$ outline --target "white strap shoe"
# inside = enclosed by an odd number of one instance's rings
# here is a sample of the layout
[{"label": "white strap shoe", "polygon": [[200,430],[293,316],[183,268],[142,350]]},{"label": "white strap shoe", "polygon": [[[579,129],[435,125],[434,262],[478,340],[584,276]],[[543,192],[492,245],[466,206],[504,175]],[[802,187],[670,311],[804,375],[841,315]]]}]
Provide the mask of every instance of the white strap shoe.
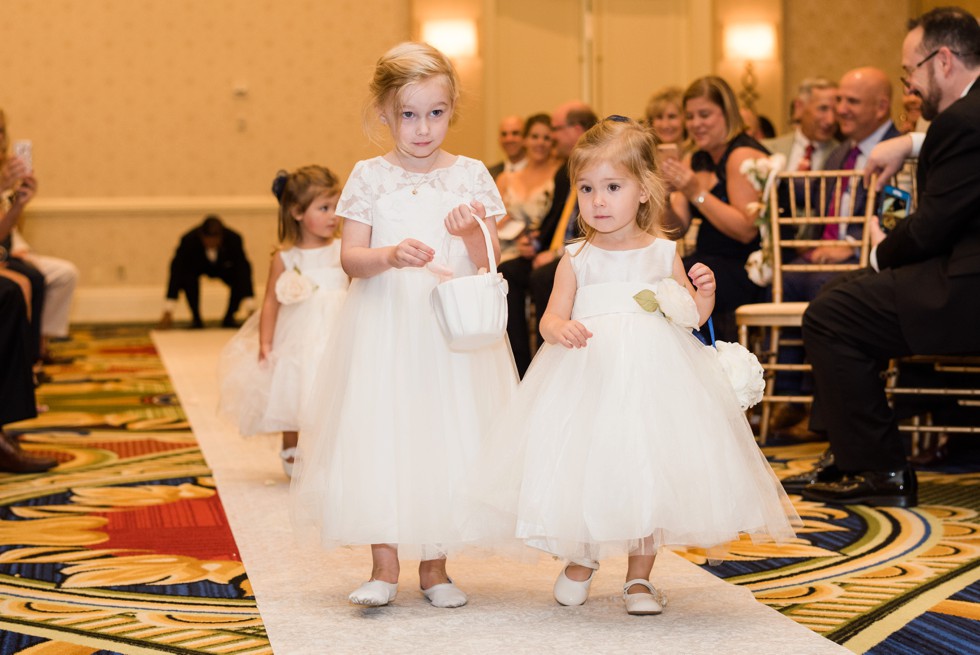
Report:
[{"label": "white strap shoe", "polygon": [[589,578],[583,581],[572,580],[566,576],[567,565],[562,570],[554,584],[553,592],[555,600],[560,604],[566,606],[578,606],[584,604],[588,598],[591,583],[600,565],[596,562],[582,560],[568,563],[592,569]]},{"label": "white strap shoe", "polygon": [[[623,593],[627,613],[631,615],[656,615],[662,612],[667,603],[667,597],[663,592],[655,588],[648,580],[640,579],[636,579],[625,582]],[[633,585],[639,585],[648,589],[649,593],[627,593]]]},{"label": "white strap shoe", "polygon": [[422,593],[425,597],[434,607],[445,608],[454,608],[464,606],[468,601],[468,596],[450,580],[448,583],[437,584],[427,589],[421,589]]},{"label": "white strap shoe", "polygon": [[397,583],[389,583],[378,580],[371,580],[363,584],[349,595],[349,602],[359,605],[376,607],[386,605],[395,599],[397,592]]}]

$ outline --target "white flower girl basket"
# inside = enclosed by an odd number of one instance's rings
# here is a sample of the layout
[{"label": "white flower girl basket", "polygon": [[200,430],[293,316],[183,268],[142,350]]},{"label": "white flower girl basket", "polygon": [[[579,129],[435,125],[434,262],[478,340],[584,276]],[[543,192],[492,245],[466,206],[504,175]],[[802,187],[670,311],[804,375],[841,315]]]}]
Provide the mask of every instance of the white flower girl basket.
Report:
[{"label": "white flower girl basket", "polygon": [[451,349],[462,351],[474,350],[493,345],[503,338],[507,321],[507,283],[497,269],[490,234],[483,220],[477,219],[477,223],[483,232],[488,256],[489,272],[455,278],[440,283],[431,291],[430,300],[438,322]]}]

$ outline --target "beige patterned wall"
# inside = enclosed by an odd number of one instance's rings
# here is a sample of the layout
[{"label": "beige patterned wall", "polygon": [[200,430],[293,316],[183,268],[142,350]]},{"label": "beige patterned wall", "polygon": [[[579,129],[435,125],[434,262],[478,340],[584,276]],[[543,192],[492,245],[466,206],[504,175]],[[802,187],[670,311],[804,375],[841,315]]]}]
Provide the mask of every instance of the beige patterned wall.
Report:
[{"label": "beige patterned wall", "polygon": [[822,0],[816,1],[784,0],[785,43],[784,41],[786,93],[791,96],[802,79],[820,74],[836,81],[848,70],[862,66],[876,66],[889,74],[894,79],[893,116],[898,116],[901,100],[901,90],[897,81],[900,71],[900,51],[908,19],[915,14],[915,2],[911,0]]},{"label": "beige patterned wall", "polygon": [[360,129],[360,114],[372,65],[383,50],[409,36],[409,2],[400,0],[58,0],[4,3],[0,61],[5,61],[0,103],[6,110],[14,137],[33,138],[42,197],[194,196],[265,194],[276,169],[319,161],[346,175],[355,161],[373,152]]}]

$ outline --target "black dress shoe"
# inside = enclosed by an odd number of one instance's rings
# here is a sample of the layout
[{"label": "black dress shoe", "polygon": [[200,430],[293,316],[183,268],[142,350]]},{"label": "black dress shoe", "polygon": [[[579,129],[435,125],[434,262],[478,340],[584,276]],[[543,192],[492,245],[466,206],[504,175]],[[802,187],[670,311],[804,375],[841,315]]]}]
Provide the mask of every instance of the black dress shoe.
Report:
[{"label": "black dress shoe", "polygon": [[13,473],[34,473],[46,471],[58,465],[58,460],[51,458],[34,457],[24,452],[15,438],[0,431],[0,472]]},{"label": "black dress shoe", "polygon": [[870,471],[847,474],[840,480],[835,482],[816,482],[802,489],[803,499],[833,504],[858,504],[885,507],[913,507],[917,505],[917,480],[914,470],[910,467],[896,471]]},{"label": "black dress shoe", "polygon": [[816,482],[833,482],[842,479],[843,473],[835,466],[833,453],[828,449],[822,455],[813,468],[806,472],[782,479],[781,483],[785,491],[789,493],[801,493],[804,488]]}]

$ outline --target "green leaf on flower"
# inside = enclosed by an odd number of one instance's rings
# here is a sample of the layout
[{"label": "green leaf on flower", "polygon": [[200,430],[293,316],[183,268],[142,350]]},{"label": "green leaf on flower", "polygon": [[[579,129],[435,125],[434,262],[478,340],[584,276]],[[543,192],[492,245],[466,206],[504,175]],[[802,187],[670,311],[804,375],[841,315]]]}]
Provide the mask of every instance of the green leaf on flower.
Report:
[{"label": "green leaf on flower", "polygon": [[644,289],[633,296],[633,298],[643,310],[653,313],[659,309],[659,303],[653,291],[649,289]]}]

